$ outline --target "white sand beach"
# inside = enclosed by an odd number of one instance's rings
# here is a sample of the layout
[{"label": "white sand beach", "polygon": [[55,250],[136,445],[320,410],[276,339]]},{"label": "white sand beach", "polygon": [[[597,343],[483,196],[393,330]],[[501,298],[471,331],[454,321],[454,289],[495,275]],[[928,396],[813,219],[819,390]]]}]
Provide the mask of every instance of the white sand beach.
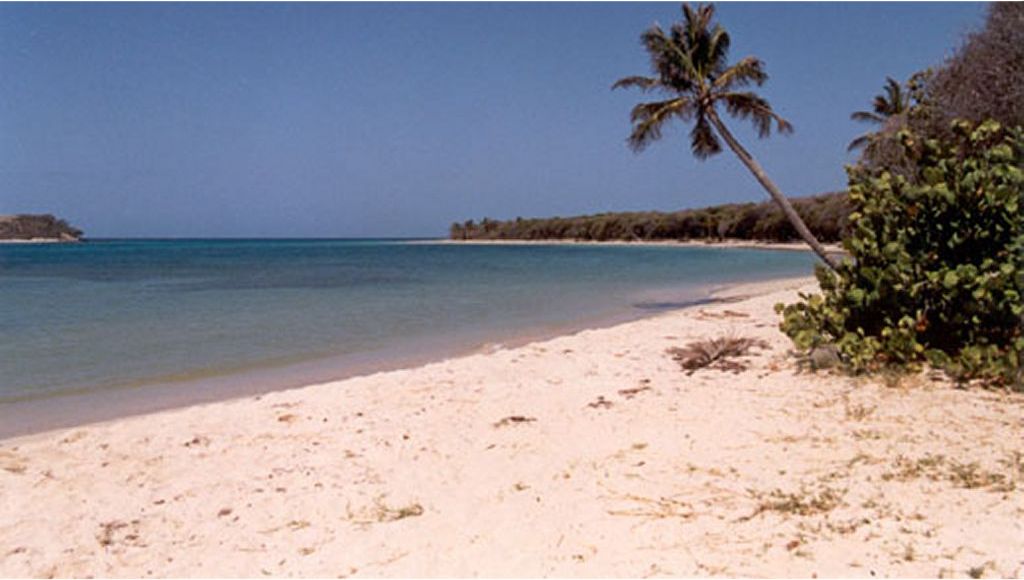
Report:
[{"label": "white sand beach", "polygon": [[0,239],[0,244],[43,244],[66,243],[74,243],[78,240],[70,240],[54,238],[19,238],[17,239]]},{"label": "white sand beach", "polygon": [[[733,301],[675,311],[629,323],[386,373],[0,441],[0,576],[586,576],[955,576],[1022,576],[1024,568],[1024,396],[975,389],[959,390],[944,379],[922,375],[894,384],[799,369],[771,307],[815,286],[805,278],[734,288]],[[684,372],[665,350],[699,339],[725,335],[761,338],[769,345],[742,359],[744,370]]]}]

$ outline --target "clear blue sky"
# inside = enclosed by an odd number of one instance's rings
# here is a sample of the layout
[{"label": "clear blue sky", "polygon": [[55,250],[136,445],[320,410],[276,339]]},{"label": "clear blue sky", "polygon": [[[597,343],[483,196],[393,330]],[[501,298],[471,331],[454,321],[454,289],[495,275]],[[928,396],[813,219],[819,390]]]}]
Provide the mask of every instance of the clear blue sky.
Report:
[{"label": "clear blue sky", "polygon": [[[648,72],[648,63],[637,36],[654,21],[667,25],[679,17],[678,3],[585,4],[4,4],[0,7],[0,213],[51,212],[67,218],[93,236],[424,236],[444,234],[451,221],[483,217],[548,216],[623,210],[671,209],[766,198],[749,174],[729,152],[703,163],[693,160],[682,128],[638,156],[627,149],[628,111],[640,93],[608,90],[617,77]],[[850,111],[867,108],[888,74],[901,79],[948,56],[966,32],[982,25],[986,6],[976,3],[756,3],[719,4],[719,20],[733,36],[732,59],[755,53],[765,61],[771,78],[761,90],[796,129],[795,134],[758,142],[745,126],[736,131],[788,195],[805,195],[844,187],[847,142],[866,128],[848,120]]]}]

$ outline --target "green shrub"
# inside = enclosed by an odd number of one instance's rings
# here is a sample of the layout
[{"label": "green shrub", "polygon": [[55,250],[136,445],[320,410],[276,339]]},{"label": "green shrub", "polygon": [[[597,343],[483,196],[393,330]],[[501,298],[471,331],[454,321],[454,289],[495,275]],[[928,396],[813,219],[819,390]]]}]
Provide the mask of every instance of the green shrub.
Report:
[{"label": "green shrub", "polygon": [[980,379],[1021,388],[1024,308],[1024,132],[1019,128],[1009,131],[990,121],[976,126],[958,120],[948,141],[923,140],[908,131],[900,132],[898,141],[915,169],[909,176],[849,167],[851,213],[848,217],[851,231],[844,244],[850,256],[835,273],[819,268],[820,295],[801,295],[801,303],[776,307],[785,316],[780,328],[793,339],[798,349],[811,350],[831,344],[849,370],[860,372],[893,366],[914,368],[924,361],[947,370],[956,380]]}]

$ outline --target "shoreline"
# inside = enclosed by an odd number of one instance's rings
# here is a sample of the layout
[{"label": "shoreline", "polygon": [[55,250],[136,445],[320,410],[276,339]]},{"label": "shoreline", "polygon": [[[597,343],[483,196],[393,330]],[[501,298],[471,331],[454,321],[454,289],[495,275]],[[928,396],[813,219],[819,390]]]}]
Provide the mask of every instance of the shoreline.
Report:
[{"label": "shoreline", "polygon": [[297,389],[316,384],[341,381],[380,373],[412,369],[431,364],[504,349],[511,349],[584,331],[608,328],[684,309],[736,299],[736,292],[744,289],[802,280],[807,277],[789,277],[758,281],[710,285],[700,292],[701,296],[680,304],[650,310],[634,309],[565,323],[549,324],[507,335],[483,337],[479,335],[447,343],[443,348],[402,347],[397,353],[391,348],[362,353],[312,358],[285,364],[257,364],[247,368],[217,373],[202,379],[156,379],[140,384],[71,391],[0,402],[0,442],[61,429],[73,428],[184,408]]},{"label": "shoreline", "polygon": [[0,244],[51,244],[66,243],[68,244],[81,243],[82,240],[78,239],[46,238],[13,238],[9,239],[0,239]]},{"label": "shoreline", "polygon": [[[1023,571],[1024,442],[1018,438],[1024,395],[957,389],[951,383],[922,374],[894,387],[877,380],[805,372],[788,353],[791,344],[778,330],[773,305],[815,288],[810,278],[735,287],[718,294],[725,302],[672,311],[630,322],[420,366],[0,441],[0,575],[7,576],[626,576],[969,576],[1019,576]],[[665,349],[723,335],[765,340],[731,371],[703,369],[687,375]]]},{"label": "shoreline", "polygon": [[[435,240],[424,240],[412,241],[407,243],[471,245],[557,245],[632,246],[725,248],[742,249],[753,249],[787,251],[812,251],[804,242],[774,242],[735,240],[711,241],[685,240],[640,240],[634,241],[612,240],[580,240],[556,239],[534,240],[508,239],[470,239],[462,240],[443,238]],[[823,244],[827,252],[844,255],[845,251],[839,243]]]}]

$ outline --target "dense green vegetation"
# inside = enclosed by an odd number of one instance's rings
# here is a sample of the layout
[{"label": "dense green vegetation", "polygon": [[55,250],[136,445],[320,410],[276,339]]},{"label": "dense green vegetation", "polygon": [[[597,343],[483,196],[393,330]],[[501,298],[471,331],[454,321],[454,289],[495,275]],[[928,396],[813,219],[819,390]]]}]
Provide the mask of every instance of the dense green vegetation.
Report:
[{"label": "dense green vegetation", "polygon": [[885,172],[877,177],[863,167],[850,169],[851,234],[844,244],[853,259],[842,263],[836,272],[821,270],[818,274],[823,294],[780,309],[784,314],[783,329],[801,350],[832,346],[852,371],[874,370],[887,365],[907,366],[926,360],[961,379],[985,378],[1006,383],[1019,382],[1021,357],[1024,352],[1022,281],[1024,277],[1024,209],[1021,205],[1024,188],[1024,133],[1020,130],[1006,131],[992,121],[977,127],[966,121],[956,123],[954,140],[924,140],[906,130],[899,134],[905,155],[914,161],[917,171],[914,179]]},{"label": "dense green vegetation", "polygon": [[[794,228],[775,204],[767,202],[722,205],[674,212],[627,212],[568,217],[523,219],[501,221],[489,219],[452,224],[449,235],[453,239],[512,239],[535,240],[567,239],[600,241],[611,240],[717,240],[728,239],[773,241],[782,242],[800,239]],[[818,238],[827,242],[838,242],[846,230],[849,207],[844,192],[792,199],[796,210]]]},{"label": "dense green vegetation", "polygon": [[891,112],[877,132],[866,136],[861,163],[849,169],[850,234],[843,242],[850,256],[835,272],[818,269],[822,294],[803,296],[800,303],[778,307],[785,317],[781,327],[802,351],[832,350],[846,368],[857,373],[889,367],[912,369],[927,361],[959,380],[980,379],[988,383],[1024,388],[1024,128],[1024,4],[991,4],[985,29],[975,34],[938,70],[918,73],[908,85],[908,106]]}]

